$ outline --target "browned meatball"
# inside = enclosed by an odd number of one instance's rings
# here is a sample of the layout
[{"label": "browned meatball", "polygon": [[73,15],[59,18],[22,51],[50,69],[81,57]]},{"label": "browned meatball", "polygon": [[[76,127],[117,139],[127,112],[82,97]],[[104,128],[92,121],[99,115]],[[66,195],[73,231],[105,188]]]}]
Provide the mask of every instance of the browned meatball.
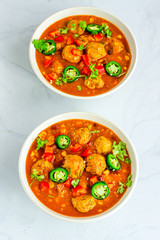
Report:
[{"label": "browned meatball", "polygon": [[62,73],[62,72],[64,68],[61,62],[57,60],[53,61],[51,69],[52,71],[58,74]]},{"label": "browned meatball", "polygon": [[72,203],[74,207],[75,208],[80,212],[84,213],[89,211],[94,208],[96,204],[96,200],[90,195],[82,195],[84,196],[79,196],[75,198],[72,198]]},{"label": "browned meatball", "polygon": [[87,54],[91,60],[92,61],[97,61],[97,60],[106,56],[106,51],[104,47],[101,43],[95,42],[90,42],[87,47]]},{"label": "browned meatball", "polygon": [[71,132],[73,138],[75,142],[79,143],[79,144],[83,145],[87,143],[88,143],[88,142],[90,138],[90,134],[91,136],[89,129],[87,128],[81,128],[77,129]]},{"label": "browned meatball", "polygon": [[81,35],[85,32],[84,31],[83,29],[79,27],[79,21],[77,20],[72,20],[68,22],[67,27],[69,30],[70,28],[70,31],[76,34]]},{"label": "browned meatball", "polygon": [[106,162],[104,156],[103,156],[99,154],[90,154],[86,159],[86,165],[87,163],[86,171],[89,172],[94,175],[99,175],[103,172],[106,167]]},{"label": "browned meatball", "polygon": [[97,78],[89,78],[84,81],[84,83],[88,88],[93,89],[97,88],[98,89],[102,88],[104,85],[104,83],[101,77],[102,76],[97,76]]},{"label": "browned meatball", "polygon": [[81,54],[80,56],[76,56],[72,54],[71,50],[74,49],[76,49],[76,45],[72,44],[74,45],[69,45],[65,46],[63,50],[62,51],[62,55],[63,59],[67,60],[68,61],[73,63],[77,63],[81,60],[81,56],[83,52],[81,50]]},{"label": "browned meatball", "polygon": [[101,154],[105,154],[109,153],[112,149],[112,144],[111,140],[110,140],[107,138],[103,136],[101,136],[97,138],[94,143],[95,147],[96,147],[97,153]]},{"label": "browned meatball", "polygon": [[80,36],[78,40],[80,40],[82,42],[83,46],[86,46],[89,42],[93,42],[94,40],[94,38],[92,36],[88,35],[83,35],[81,36]]},{"label": "browned meatball", "polygon": [[116,54],[122,51],[123,49],[124,51],[124,47],[123,43],[119,40],[115,38],[111,38],[113,39],[108,39],[110,40],[106,41],[105,45],[106,43],[106,50],[111,52],[112,54]]},{"label": "browned meatball", "polygon": [[83,158],[79,157],[81,156],[75,155],[68,155],[65,157],[65,161],[63,167],[67,169],[69,173],[69,176],[72,178],[79,178],[82,174],[85,167],[85,164]]},{"label": "browned meatball", "polygon": [[37,175],[43,175],[47,176],[49,172],[53,169],[53,167],[52,163],[51,163],[46,160],[40,160],[36,161],[32,166],[31,171],[32,173],[34,169],[37,171]]}]

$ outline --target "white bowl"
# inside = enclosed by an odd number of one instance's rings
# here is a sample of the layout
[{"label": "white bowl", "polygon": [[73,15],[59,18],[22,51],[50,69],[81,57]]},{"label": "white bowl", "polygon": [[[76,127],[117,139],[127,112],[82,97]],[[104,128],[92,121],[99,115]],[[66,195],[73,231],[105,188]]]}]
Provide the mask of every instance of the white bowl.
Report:
[{"label": "white bowl", "polygon": [[[56,217],[60,219],[75,222],[80,222],[96,220],[100,219],[104,217],[107,217],[114,213],[119,209],[126,203],[133,192],[134,188],[135,188],[138,176],[138,160],[136,152],[129,138],[120,128],[110,121],[96,114],[83,112],[69,112],[71,113],[66,113],[53,117],[39,125],[28,137],[22,147],[19,158],[19,174],[22,185],[25,191],[28,196],[34,203],[36,205],[45,212],[49,214],[54,217]],[[65,216],[55,212],[48,208],[40,202],[31,190],[27,181],[25,167],[27,154],[32,143],[40,132],[51,125],[52,125],[60,121],[66,120],[70,120],[68,119],[84,119],[93,121],[101,124],[109,128],[118,135],[119,138],[127,144],[127,149],[132,160],[132,172],[133,178],[132,176],[133,183],[131,187],[127,189],[127,190],[124,195],[117,204],[107,211],[95,216],[78,218],[79,217],[73,217]]]},{"label": "white bowl", "polygon": [[[35,31],[30,41],[29,48],[29,57],[31,65],[33,69],[33,70],[41,82],[47,86],[48,88],[57,93],[66,97],[69,97],[73,99],[93,99],[108,95],[112,93],[117,90],[127,82],[131,76],[136,66],[137,58],[138,54],[136,41],[134,36],[133,34],[127,25],[118,18],[112,14],[108,13],[107,12],[96,8],[88,7],[74,7],[76,8],[71,8],[60,11],[54,14],[41,23]],[[42,34],[45,30],[47,28],[52,24],[57,21],[63,18],[70,16],[74,16],[75,15],[92,15],[103,18],[111,22],[117,26],[124,34],[129,44],[132,57],[131,64],[129,69],[123,80],[116,86],[112,89],[105,93],[99,95],[87,97],[76,96],[65,93],[61,91],[60,91],[48,83],[48,82],[41,73],[38,67],[35,56],[35,49],[32,43],[33,39],[39,39]]]}]

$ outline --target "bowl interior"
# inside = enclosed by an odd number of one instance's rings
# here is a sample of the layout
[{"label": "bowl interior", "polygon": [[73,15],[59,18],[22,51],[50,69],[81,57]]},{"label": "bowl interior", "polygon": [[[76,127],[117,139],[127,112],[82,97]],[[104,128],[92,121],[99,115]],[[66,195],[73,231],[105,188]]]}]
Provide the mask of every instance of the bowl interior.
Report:
[{"label": "bowl interior", "polygon": [[[138,174],[138,170],[137,157],[136,152],[131,142],[124,132],[114,124],[110,121],[95,114],[89,113],[74,112],[72,113],[67,113],[60,115],[54,117],[44,122],[40,125],[29,135],[24,144],[21,150],[21,152],[19,158],[19,174],[22,185],[26,193],[31,200],[40,208],[47,213],[53,216],[64,220],[76,222],[96,220],[110,215],[112,214],[120,208],[128,199],[136,185]],[[132,171],[133,179],[132,177],[133,182],[132,187],[128,189],[124,195],[121,199],[117,204],[107,211],[101,214],[91,217],[78,218],[76,217],[70,217],[59,214],[51,210],[41,203],[36,197],[31,190],[28,184],[26,176],[25,168],[26,158],[30,147],[32,143],[39,133],[41,131],[51,125],[57,122],[64,120],[68,120],[71,119],[84,119],[94,121],[106,126],[112,130],[119,136],[121,140],[127,143],[127,148],[130,156],[132,160]]]},{"label": "bowl interior", "polygon": [[[82,99],[95,98],[103,96],[110,94],[116,90],[121,86],[128,80],[132,73],[135,68],[136,63],[137,59],[137,48],[135,39],[131,31],[120,19],[113,15],[102,10],[96,8],[86,7],[78,7],[76,8],[72,8],[64,10],[61,11],[54,14],[41,23],[34,33],[31,39],[29,49],[29,56],[31,65],[34,71],[37,76],[47,87],[61,95],[73,98]],[[92,15],[103,18],[111,22],[117,26],[124,34],[125,35],[130,47],[130,49],[132,56],[131,64],[129,69],[123,80],[114,88],[107,92],[100,95],[93,96],[89,97],[84,97],[76,96],[65,93],[62,92],[50,85],[43,76],[40,71],[36,62],[35,53],[35,49],[32,43],[33,39],[38,39],[45,30],[47,28],[52,24],[57,21],[63,18],[70,16],[74,16],[76,15]]]}]

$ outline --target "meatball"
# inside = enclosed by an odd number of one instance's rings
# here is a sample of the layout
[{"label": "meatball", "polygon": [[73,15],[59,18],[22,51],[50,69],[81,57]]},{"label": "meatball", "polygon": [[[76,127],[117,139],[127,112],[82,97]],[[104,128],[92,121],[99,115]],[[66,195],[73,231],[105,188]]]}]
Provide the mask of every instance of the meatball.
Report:
[{"label": "meatball", "polygon": [[84,31],[83,29],[79,27],[79,21],[77,20],[72,20],[68,22],[67,27],[69,29],[71,29],[69,30],[75,34],[81,35],[85,32]]},{"label": "meatball", "polygon": [[90,154],[86,159],[87,164],[86,171],[89,172],[94,175],[99,175],[103,172],[106,167],[106,164],[105,157],[99,154]]},{"label": "meatball", "polygon": [[101,136],[97,138],[94,143],[95,147],[96,147],[97,153],[101,154],[105,154],[109,153],[112,149],[112,142],[107,138],[103,136]]},{"label": "meatball", "polygon": [[60,74],[63,70],[64,68],[62,64],[60,64],[62,63],[57,60],[55,60],[52,64],[52,68],[51,66],[52,71],[58,74]]},{"label": "meatball", "polygon": [[91,60],[92,61],[97,61],[97,60],[106,56],[106,51],[104,47],[101,43],[94,42],[90,42],[87,47],[87,54]]},{"label": "meatball", "polygon": [[43,175],[48,176],[48,174],[53,168],[53,167],[52,163],[51,163],[46,160],[40,160],[36,161],[32,166],[31,171],[32,173],[34,169],[37,171],[37,175]]},{"label": "meatball", "polygon": [[124,46],[122,42],[119,40],[115,38],[111,38],[113,39],[109,39],[106,43],[106,50],[111,52],[112,54],[116,54],[122,51],[123,49],[124,51]]},{"label": "meatball", "polygon": [[69,176],[72,178],[79,178],[82,174],[83,171],[85,167],[85,164],[83,158],[77,155],[68,155],[65,157],[65,161],[63,167],[67,169],[69,173]]},{"label": "meatball", "polygon": [[71,198],[73,199],[71,200],[74,207],[75,208],[80,212],[84,213],[89,211],[94,208],[96,204],[96,200],[90,195],[82,195],[84,196],[79,196],[75,198]]},{"label": "meatball", "polygon": [[82,43],[80,44],[84,44],[82,45],[85,46],[90,42],[93,42],[94,40],[94,38],[92,36],[88,35],[84,35],[80,36],[78,40]]},{"label": "meatball", "polygon": [[76,49],[76,45],[67,45],[67,47],[66,45],[62,51],[62,58],[68,61],[73,63],[77,63],[81,60],[81,56],[83,52],[81,50],[81,55],[77,56],[73,55],[71,52],[72,49]]},{"label": "meatball", "polygon": [[82,145],[86,145],[84,144],[88,143],[89,140],[91,135],[89,129],[87,128],[81,128],[77,129],[71,132],[72,138],[73,136],[74,141]]},{"label": "meatball", "polygon": [[104,85],[104,83],[101,77],[102,76],[98,76],[95,78],[89,78],[84,81],[84,83],[88,88],[93,89],[98,88],[99,89],[103,87]]}]

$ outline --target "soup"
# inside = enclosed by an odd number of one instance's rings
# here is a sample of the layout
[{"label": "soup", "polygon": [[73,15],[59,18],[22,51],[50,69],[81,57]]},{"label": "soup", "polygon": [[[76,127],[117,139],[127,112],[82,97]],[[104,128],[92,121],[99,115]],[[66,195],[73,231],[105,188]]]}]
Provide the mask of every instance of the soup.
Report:
[{"label": "soup", "polygon": [[131,60],[131,55],[128,43],[124,35],[120,30],[120,29],[110,22],[100,17],[83,15],[81,16],[73,16],[62,19],[54,23],[45,30],[39,40],[34,38],[33,43],[36,49],[36,59],[39,69],[44,77],[52,86],[65,93],[78,96],[93,96],[102,94],[112,89],[122,81],[126,74],[129,68]]},{"label": "soup", "polygon": [[132,182],[131,167],[131,161],[125,143],[121,141],[119,137],[110,129],[98,123],[86,120],[76,119],[57,122],[56,123],[40,132],[39,134],[32,144],[29,150],[26,161],[26,174],[29,186],[40,202],[50,209],[60,214],[75,217],[83,217],[97,215],[111,208],[121,199],[127,188],[131,186]]}]

